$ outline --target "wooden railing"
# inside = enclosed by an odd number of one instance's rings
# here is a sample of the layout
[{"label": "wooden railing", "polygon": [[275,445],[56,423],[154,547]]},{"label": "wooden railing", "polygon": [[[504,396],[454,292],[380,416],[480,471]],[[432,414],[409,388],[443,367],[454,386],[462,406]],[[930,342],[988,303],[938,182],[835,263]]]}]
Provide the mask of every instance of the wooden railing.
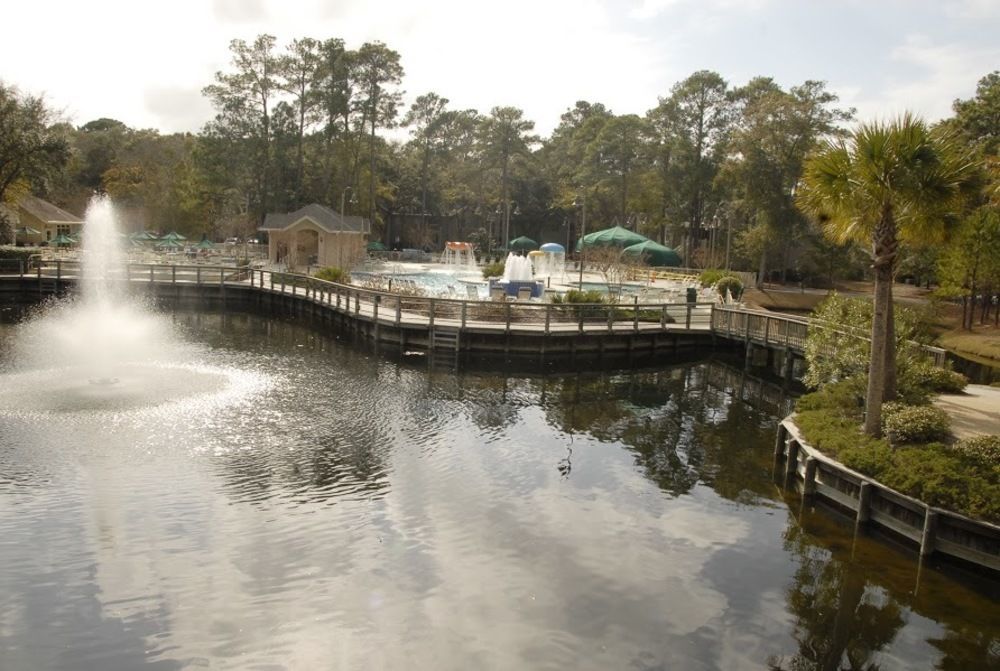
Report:
[{"label": "wooden railing", "polygon": [[[775,348],[790,349],[800,354],[804,353],[807,338],[809,330],[818,328],[834,330],[846,338],[869,340],[868,334],[848,326],[823,323],[814,319],[717,305],[712,314],[711,326],[713,333],[734,339]],[[943,368],[946,364],[946,350],[921,343],[911,342],[933,361],[935,366]]]},{"label": "wooden railing", "polygon": [[[248,268],[188,265],[129,264],[106,272],[106,277],[114,281],[251,287],[268,292],[298,297],[366,321],[399,327],[422,326],[431,329],[456,329],[550,334],[555,333],[629,333],[683,330],[709,332],[713,303],[661,303],[639,302],[638,297],[630,303],[560,304],[505,300],[481,300],[407,295],[337,283],[298,274]],[[82,276],[79,262],[62,261],[41,264],[33,273],[21,275],[27,278],[37,277],[39,281],[77,280]]]}]

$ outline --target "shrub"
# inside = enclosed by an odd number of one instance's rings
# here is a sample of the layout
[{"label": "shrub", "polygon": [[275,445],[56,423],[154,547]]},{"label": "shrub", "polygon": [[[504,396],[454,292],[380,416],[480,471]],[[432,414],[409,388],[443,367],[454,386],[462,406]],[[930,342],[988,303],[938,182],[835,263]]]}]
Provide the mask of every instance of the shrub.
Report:
[{"label": "shrub", "polygon": [[489,263],[483,266],[481,270],[483,277],[487,279],[494,277],[499,277],[503,275],[505,268],[505,261],[494,261],[496,262]]},{"label": "shrub", "polygon": [[985,465],[1000,468],[1000,435],[982,435],[960,441],[954,445],[954,449],[961,454]]},{"label": "shrub", "polygon": [[349,272],[341,268],[330,266],[319,270],[313,275],[318,279],[338,283],[350,283],[351,280]]},{"label": "shrub", "polygon": [[563,296],[556,294],[553,298],[552,302],[557,304],[562,303],[601,303],[605,302],[606,295],[603,291],[594,290],[580,291],[582,290],[571,289]]},{"label": "shrub", "polygon": [[[930,504],[995,523],[1000,522],[1000,436],[985,436],[948,447],[937,442],[921,445],[891,446],[888,440],[869,437],[861,431],[857,396],[864,393],[864,378],[852,378],[838,383],[826,385],[819,391],[802,397],[797,404],[796,423],[809,443],[845,465],[896,490]],[[934,414],[935,408],[906,406],[900,402],[884,405],[885,418],[903,422],[909,413]]]},{"label": "shrub", "polygon": [[838,409],[842,414],[860,420],[864,397],[866,392],[864,377],[852,377],[841,381],[825,385],[817,391],[805,395],[798,399],[796,406],[799,411],[826,409]]},{"label": "shrub", "polygon": [[948,415],[943,410],[930,406],[912,406],[899,403],[888,403],[883,406],[883,430],[892,444],[923,443],[947,439],[950,435],[950,421]]},{"label": "shrub", "polygon": [[22,262],[26,270],[30,268],[28,264],[29,258],[40,253],[41,249],[37,247],[26,247],[0,246],[0,261],[9,261],[13,263],[3,264],[9,267],[16,267],[18,262]]},{"label": "shrub", "polygon": [[968,379],[960,373],[946,368],[936,367],[928,361],[922,361],[911,366],[905,373],[908,382],[918,385],[929,392],[946,393],[961,393],[968,384]]},{"label": "shrub", "polygon": [[715,285],[716,290],[721,297],[725,296],[727,289],[733,298],[737,300],[742,296],[744,288],[742,281],[738,277],[732,276],[726,276],[719,279]]}]

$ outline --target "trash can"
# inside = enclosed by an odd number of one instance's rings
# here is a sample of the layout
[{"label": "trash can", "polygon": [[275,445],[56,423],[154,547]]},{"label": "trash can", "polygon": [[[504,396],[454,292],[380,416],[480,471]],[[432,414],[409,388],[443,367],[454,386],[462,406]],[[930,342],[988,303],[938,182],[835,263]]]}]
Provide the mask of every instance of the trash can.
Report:
[{"label": "trash can", "polygon": [[688,303],[697,303],[697,289],[693,287],[688,287],[686,294]]}]

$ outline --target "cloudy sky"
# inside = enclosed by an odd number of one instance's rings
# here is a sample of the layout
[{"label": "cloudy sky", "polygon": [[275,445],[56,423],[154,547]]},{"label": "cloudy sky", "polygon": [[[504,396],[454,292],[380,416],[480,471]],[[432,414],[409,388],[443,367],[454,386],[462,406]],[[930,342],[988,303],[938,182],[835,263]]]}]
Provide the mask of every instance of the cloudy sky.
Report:
[{"label": "cloudy sky", "polygon": [[953,99],[972,97],[978,79],[1000,66],[1000,0],[503,0],[174,0],[168,3],[127,0],[27,0],[3,8],[5,30],[0,45],[0,81],[45,98],[77,125],[99,117],[114,117],[133,127],[153,127],[165,132],[199,130],[213,112],[199,91],[229,64],[228,41],[269,32],[283,45],[295,37],[341,37],[354,49],[369,40],[381,40],[402,54],[406,100],[431,90],[450,99],[453,107],[487,111],[494,105],[520,106],[542,134],[548,134],[568,107],[580,99],[603,102],[617,113],[644,113],[679,80],[700,69],[713,69],[736,86],[757,75],[768,75],[786,87],[810,79],[823,80],[863,118],[884,117],[909,108],[933,120],[949,115]]}]

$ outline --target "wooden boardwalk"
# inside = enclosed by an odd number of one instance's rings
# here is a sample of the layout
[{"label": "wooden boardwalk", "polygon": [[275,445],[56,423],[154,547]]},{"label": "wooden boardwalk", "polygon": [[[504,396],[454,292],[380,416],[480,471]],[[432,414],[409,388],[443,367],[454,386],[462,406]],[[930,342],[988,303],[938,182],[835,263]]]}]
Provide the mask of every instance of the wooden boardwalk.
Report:
[{"label": "wooden boardwalk", "polygon": [[[634,301],[614,304],[559,304],[547,302],[448,298],[408,295],[330,282],[303,275],[255,269],[199,265],[130,264],[109,274],[111,278],[134,285],[215,287],[223,291],[229,288],[300,301],[365,325],[369,335],[378,339],[382,328],[424,333],[427,348],[467,349],[463,341],[476,338],[515,337],[568,341],[574,336],[612,340],[645,337],[656,347],[656,337],[669,336],[685,335],[721,338],[744,345],[749,352],[755,346],[783,354],[790,372],[792,358],[802,358],[809,329],[818,325],[807,318],[706,303],[655,303]],[[40,263],[30,271],[0,276],[16,283],[20,290],[53,293],[80,281],[81,269],[77,261],[48,261]],[[938,365],[944,365],[944,349],[923,346]],[[865,337],[857,333],[845,333],[851,337]]]}]

